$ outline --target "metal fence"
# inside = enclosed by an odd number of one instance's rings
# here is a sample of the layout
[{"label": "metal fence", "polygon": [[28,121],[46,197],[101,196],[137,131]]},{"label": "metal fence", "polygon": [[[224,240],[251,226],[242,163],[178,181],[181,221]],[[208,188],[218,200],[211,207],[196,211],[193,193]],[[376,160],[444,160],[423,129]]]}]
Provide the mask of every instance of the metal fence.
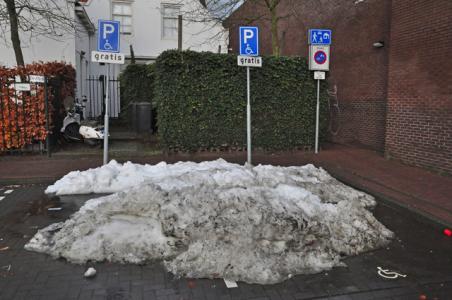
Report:
[{"label": "metal fence", "polygon": [[[104,115],[105,111],[106,85],[106,78],[103,74],[99,76],[89,76],[87,79],[87,97],[85,105],[85,115],[90,119],[96,119]],[[110,77],[108,84],[109,92],[109,116],[112,118],[118,118],[120,113],[120,84],[118,79]]]},{"label": "metal fence", "polygon": [[50,108],[49,101],[50,93],[46,79],[42,76],[31,76],[23,75],[12,78],[4,77],[0,77],[0,153],[27,152],[46,152],[50,154]]}]

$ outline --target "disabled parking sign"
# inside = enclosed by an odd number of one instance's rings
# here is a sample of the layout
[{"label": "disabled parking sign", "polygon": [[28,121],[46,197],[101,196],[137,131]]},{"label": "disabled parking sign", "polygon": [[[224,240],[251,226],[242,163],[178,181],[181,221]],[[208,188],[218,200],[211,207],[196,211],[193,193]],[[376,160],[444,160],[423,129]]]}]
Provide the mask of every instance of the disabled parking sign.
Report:
[{"label": "disabled parking sign", "polygon": [[116,53],[120,52],[120,21],[102,20],[98,20],[98,51],[103,52],[107,52]]},{"label": "disabled parking sign", "polygon": [[240,55],[243,56],[259,56],[259,32],[258,27],[244,26],[243,26],[239,28],[240,42]]}]

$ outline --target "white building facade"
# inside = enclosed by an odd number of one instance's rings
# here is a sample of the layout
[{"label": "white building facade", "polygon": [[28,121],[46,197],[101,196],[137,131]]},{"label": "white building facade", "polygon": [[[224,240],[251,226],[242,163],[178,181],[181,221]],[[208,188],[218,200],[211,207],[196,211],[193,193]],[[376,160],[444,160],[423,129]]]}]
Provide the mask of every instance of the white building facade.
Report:
[{"label": "white building facade", "polygon": [[[20,32],[25,63],[30,63],[38,61],[64,61],[73,65],[77,71],[77,84],[76,97],[80,99],[88,98],[86,115],[94,117],[100,114],[102,110],[99,103],[94,104],[94,97],[99,97],[100,91],[93,88],[93,78],[97,80],[102,75],[109,73],[111,78],[116,78],[125,66],[119,65],[101,65],[91,61],[91,51],[97,50],[97,34],[98,20],[116,20],[121,22],[121,52],[125,54],[126,64],[130,63],[131,54],[130,50],[132,46],[137,63],[151,63],[165,50],[178,48],[178,15],[183,15],[182,38],[182,48],[197,51],[205,51],[227,53],[227,33],[221,25],[212,21],[199,22],[198,18],[194,20],[193,15],[205,15],[208,11],[196,0],[81,0],[75,1],[59,0],[69,15],[73,16],[76,21],[77,29],[75,33],[67,33],[57,38],[36,37]],[[3,43],[0,47],[0,64],[8,66],[15,65],[14,51],[10,45]],[[117,103],[112,103],[110,114],[114,117],[119,114],[119,91],[111,85],[113,96],[118,98]]]}]

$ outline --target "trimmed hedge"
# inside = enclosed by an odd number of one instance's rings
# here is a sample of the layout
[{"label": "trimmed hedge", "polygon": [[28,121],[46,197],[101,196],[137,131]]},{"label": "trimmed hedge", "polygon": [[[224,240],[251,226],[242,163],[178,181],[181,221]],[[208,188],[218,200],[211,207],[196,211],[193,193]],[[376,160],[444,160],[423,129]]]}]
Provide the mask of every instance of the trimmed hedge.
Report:
[{"label": "trimmed hedge", "polygon": [[121,110],[126,110],[131,102],[152,102],[154,95],[153,96],[154,75],[153,73],[154,65],[130,64],[126,68],[120,75],[121,93]]},{"label": "trimmed hedge", "polygon": [[[168,150],[177,150],[190,151],[208,148],[234,148],[246,146],[246,68],[237,66],[237,59],[235,55],[170,50],[162,53],[157,60],[155,68],[155,97],[157,108],[159,132],[163,146]],[[307,59],[296,57],[263,57],[263,68],[251,68],[251,77],[252,140],[254,149],[258,148],[266,150],[285,150],[314,145],[315,133],[316,82],[307,67]],[[327,85],[323,81],[321,87],[321,141],[326,136],[327,126]]]}]

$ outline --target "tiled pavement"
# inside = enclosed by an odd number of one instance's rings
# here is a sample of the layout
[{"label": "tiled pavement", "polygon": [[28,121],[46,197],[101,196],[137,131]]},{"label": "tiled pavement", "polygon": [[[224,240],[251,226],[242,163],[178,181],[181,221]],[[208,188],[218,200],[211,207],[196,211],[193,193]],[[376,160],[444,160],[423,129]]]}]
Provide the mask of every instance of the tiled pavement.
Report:
[{"label": "tiled pavement", "polygon": [[[255,164],[267,164],[289,166],[311,163],[324,168],[334,176],[342,181],[378,196],[383,200],[389,203],[407,208],[446,226],[452,227],[452,202],[450,198],[452,194],[452,176],[443,176],[418,168],[407,166],[393,160],[387,160],[375,151],[354,146],[349,146],[330,144],[325,144],[319,154],[303,151],[292,151],[275,153],[259,152],[254,153],[253,160]],[[72,170],[83,170],[101,165],[103,157],[88,155],[56,155],[50,159],[44,156],[0,156],[0,184],[23,183],[48,183],[54,181]],[[243,164],[246,160],[246,153],[242,151],[183,153],[167,155],[151,155],[137,151],[131,151],[128,156],[120,157],[110,156],[120,161],[126,161],[130,160],[137,163],[149,163],[154,164],[164,160],[169,163],[183,160],[197,161],[212,160],[221,157],[228,161]]]},{"label": "tiled pavement", "polygon": [[[22,247],[39,228],[68,218],[86,199],[76,196],[60,199],[48,199],[43,193],[44,185],[31,185],[10,188],[0,186],[0,195],[5,197],[0,203],[0,249],[9,248],[0,252],[0,299],[159,299],[163,300],[178,299],[315,299],[420,299],[420,295],[426,295],[427,299],[452,299],[452,239],[442,235],[441,230],[428,223],[424,223],[407,211],[397,211],[380,204],[374,212],[378,219],[396,233],[397,238],[388,248],[345,259],[347,267],[334,269],[328,272],[312,275],[300,275],[280,284],[264,286],[238,283],[239,287],[235,289],[227,289],[222,280],[179,279],[166,272],[158,262],[140,266],[103,263],[83,265],[72,265],[61,259],[55,260],[47,255],[25,251]],[[379,265],[409,275],[405,278],[393,280],[380,278],[376,272]],[[94,266],[98,272],[94,279],[83,279],[83,274],[88,266]],[[47,208],[52,206],[62,206],[64,210],[56,212],[48,212]],[[12,189],[14,192],[5,195],[4,191]]]}]

